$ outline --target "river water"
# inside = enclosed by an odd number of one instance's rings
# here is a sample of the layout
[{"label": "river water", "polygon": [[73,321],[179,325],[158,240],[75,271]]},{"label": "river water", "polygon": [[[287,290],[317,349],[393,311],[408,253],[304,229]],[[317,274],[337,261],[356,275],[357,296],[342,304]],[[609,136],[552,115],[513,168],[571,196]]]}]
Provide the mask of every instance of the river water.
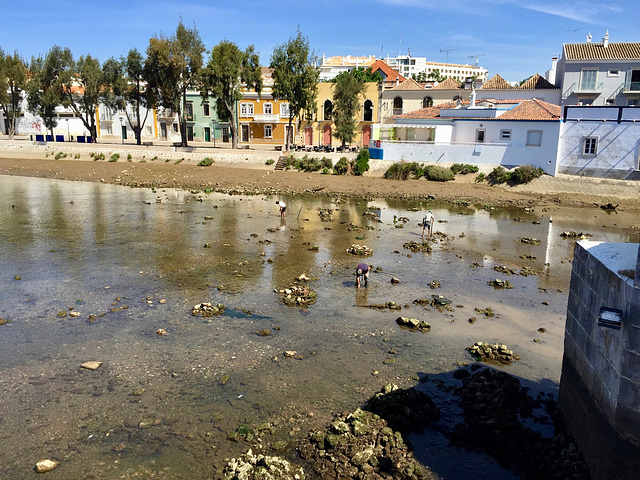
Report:
[{"label": "river water", "polygon": [[[564,322],[574,241],[559,236],[564,231],[586,232],[593,241],[637,242],[637,219],[629,214],[590,209],[495,210],[461,205],[320,197],[285,197],[287,216],[281,220],[274,197],[128,188],[105,184],[0,176],[0,318],[9,321],[0,327],[0,478],[31,478],[35,462],[49,457],[62,463],[48,478],[211,478],[214,466],[264,443],[288,452],[309,429],[326,424],[334,414],[354,409],[390,381],[406,388],[428,378],[444,378],[461,364],[472,360],[464,348],[479,340],[505,343],[522,358],[505,369],[537,388],[555,395],[560,376]],[[415,456],[446,478],[463,478],[463,463],[438,440],[432,447],[421,445]],[[304,308],[283,305],[276,291],[291,286],[302,273],[311,278],[307,284],[317,292],[317,303]],[[432,253],[413,253],[402,246],[409,241],[421,242],[419,222],[427,209],[433,209],[437,221]],[[368,288],[355,289],[353,271],[363,259],[346,252],[353,243],[374,249],[366,261],[382,270],[371,274]],[[191,315],[192,307],[200,302],[223,303],[225,314],[208,319]],[[401,329],[394,320],[401,315],[428,321],[432,330],[425,334]],[[412,301],[437,294],[452,300],[450,309],[423,308]],[[492,270],[500,264],[516,270],[530,266],[538,275],[506,275]],[[514,288],[501,291],[486,284],[496,278],[510,281]],[[401,312],[366,307],[391,301],[403,306]],[[85,361],[103,362],[96,371],[79,367]],[[493,319],[475,311],[488,306],[497,313]],[[541,240],[539,246],[521,244],[523,236]],[[255,436],[249,443],[236,432],[251,430]],[[481,463],[475,457],[467,462],[471,470]],[[428,284],[437,279],[442,286],[434,291]]]}]

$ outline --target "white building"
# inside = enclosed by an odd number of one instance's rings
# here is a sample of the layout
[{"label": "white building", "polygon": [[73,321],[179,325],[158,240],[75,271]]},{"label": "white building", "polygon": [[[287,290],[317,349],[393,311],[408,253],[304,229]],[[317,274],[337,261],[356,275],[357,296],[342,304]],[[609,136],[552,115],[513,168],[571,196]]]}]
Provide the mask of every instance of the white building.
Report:
[{"label": "white building", "polygon": [[357,68],[369,68],[374,64],[376,60],[375,56],[339,56],[327,57],[323,54],[322,59],[322,63],[319,67],[320,71],[319,77],[320,81],[329,81],[333,79],[341,73]]},{"label": "white building", "polygon": [[561,125],[558,152],[558,172],[570,174],[623,179],[638,179],[640,172],[640,109],[636,107],[616,107],[564,106],[563,111],[563,121]]},{"label": "white building", "polygon": [[520,100],[486,100],[476,103],[474,91],[469,102],[453,102],[390,118],[393,123],[381,125],[373,138],[379,139],[383,159],[393,161],[422,161],[447,164],[464,163],[479,165],[501,165],[509,168],[526,164],[541,168],[551,176],[557,173],[557,158],[560,124],[560,107],[536,99]]},{"label": "white building", "polygon": [[400,55],[396,57],[388,57],[384,58],[385,63],[405,77],[410,78],[414,75],[418,75],[423,72],[428,75],[438,70],[442,77],[449,77],[457,80],[463,82],[466,78],[473,77],[484,82],[487,78],[488,74],[488,69],[475,65],[466,65],[432,62],[428,62],[426,57],[413,57],[410,55]]}]

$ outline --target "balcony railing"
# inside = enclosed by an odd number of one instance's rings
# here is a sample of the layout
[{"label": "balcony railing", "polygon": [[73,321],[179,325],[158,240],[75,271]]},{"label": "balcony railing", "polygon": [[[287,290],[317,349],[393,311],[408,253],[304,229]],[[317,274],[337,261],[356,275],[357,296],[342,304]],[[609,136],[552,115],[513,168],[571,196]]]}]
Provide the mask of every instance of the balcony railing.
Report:
[{"label": "balcony railing", "polygon": [[274,123],[278,122],[279,116],[276,114],[255,114],[254,117],[254,121],[264,123]]},{"label": "balcony railing", "polygon": [[640,92],[640,82],[636,81],[627,81],[626,83],[625,81],[624,91],[627,92]]},{"label": "balcony railing", "polygon": [[403,114],[403,108],[393,108],[393,115],[399,115]]},{"label": "balcony railing", "polygon": [[574,92],[579,94],[582,93],[591,93],[602,92],[603,90],[603,84],[602,82],[596,85],[595,83],[587,82],[586,83],[577,85],[577,86]]}]

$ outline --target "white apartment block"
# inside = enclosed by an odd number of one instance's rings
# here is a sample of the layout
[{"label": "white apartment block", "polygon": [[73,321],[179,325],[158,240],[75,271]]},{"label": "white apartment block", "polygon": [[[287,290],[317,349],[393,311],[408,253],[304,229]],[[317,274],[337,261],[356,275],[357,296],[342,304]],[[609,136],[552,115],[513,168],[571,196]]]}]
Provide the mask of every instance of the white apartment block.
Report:
[{"label": "white apartment block", "polygon": [[483,82],[487,80],[488,73],[488,69],[478,66],[431,62],[427,62],[426,57],[413,57],[410,55],[400,55],[396,57],[391,57],[387,56],[384,60],[387,65],[395,70],[406,78],[412,78],[413,74],[417,75],[424,72],[428,75],[435,70],[439,71],[441,76],[445,77],[449,77],[462,82],[469,77],[475,77]]}]

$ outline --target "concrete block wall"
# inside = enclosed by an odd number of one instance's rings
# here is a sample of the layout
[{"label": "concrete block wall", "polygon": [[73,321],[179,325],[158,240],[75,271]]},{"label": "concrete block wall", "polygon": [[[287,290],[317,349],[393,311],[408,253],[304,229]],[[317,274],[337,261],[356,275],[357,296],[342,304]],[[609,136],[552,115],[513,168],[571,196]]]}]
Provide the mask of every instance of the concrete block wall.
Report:
[{"label": "concrete block wall", "polygon": [[[560,408],[578,440],[586,459],[603,478],[637,478],[626,473],[640,470],[640,461],[620,457],[622,450],[626,451],[625,457],[640,458],[640,281],[640,254],[637,244],[618,244],[586,241],[577,243],[574,256],[565,330],[565,347],[559,399]],[[615,308],[623,312],[622,327],[618,330],[597,325],[601,307]],[[616,445],[609,455],[602,455],[604,438],[608,447]],[[618,271],[626,270],[639,272],[634,280]],[[601,465],[603,461],[615,462],[617,466]],[[618,477],[609,477],[614,471]]]}]

